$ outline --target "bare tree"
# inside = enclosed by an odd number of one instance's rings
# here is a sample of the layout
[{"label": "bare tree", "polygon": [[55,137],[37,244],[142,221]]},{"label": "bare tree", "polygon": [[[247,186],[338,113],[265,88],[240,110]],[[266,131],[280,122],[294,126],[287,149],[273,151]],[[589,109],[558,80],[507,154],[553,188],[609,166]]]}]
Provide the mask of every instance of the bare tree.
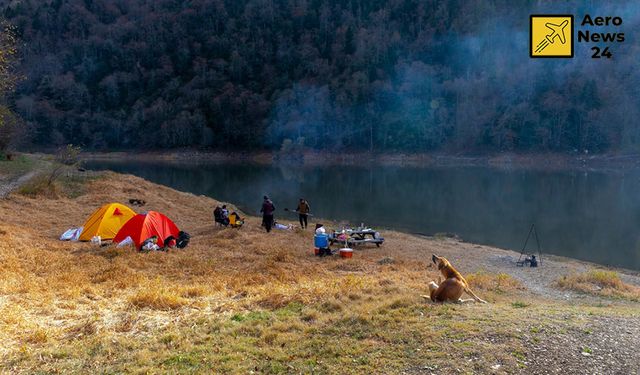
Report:
[{"label": "bare tree", "polygon": [[58,179],[65,169],[72,167],[78,167],[80,164],[80,154],[82,150],[79,146],[75,146],[71,144],[59,148],[54,156],[55,164],[51,172],[47,181],[47,186],[52,185],[54,181]]},{"label": "bare tree", "polygon": [[[15,27],[4,21],[0,21],[0,27],[2,30],[0,33],[0,152],[5,152],[11,145],[14,137],[17,131],[18,120],[11,109],[7,104],[6,99],[9,93],[13,92],[19,78],[15,71],[15,67],[17,59],[17,53],[15,31]],[[11,156],[7,154],[9,160]]]}]

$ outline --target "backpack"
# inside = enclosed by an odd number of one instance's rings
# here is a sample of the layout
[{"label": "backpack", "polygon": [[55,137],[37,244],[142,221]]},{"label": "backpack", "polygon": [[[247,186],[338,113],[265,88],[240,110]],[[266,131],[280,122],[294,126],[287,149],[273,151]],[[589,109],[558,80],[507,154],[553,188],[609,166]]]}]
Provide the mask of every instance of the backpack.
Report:
[{"label": "backpack", "polygon": [[181,249],[186,247],[188,244],[190,240],[190,236],[187,232],[181,231],[178,234],[178,238],[176,242],[176,247]]}]

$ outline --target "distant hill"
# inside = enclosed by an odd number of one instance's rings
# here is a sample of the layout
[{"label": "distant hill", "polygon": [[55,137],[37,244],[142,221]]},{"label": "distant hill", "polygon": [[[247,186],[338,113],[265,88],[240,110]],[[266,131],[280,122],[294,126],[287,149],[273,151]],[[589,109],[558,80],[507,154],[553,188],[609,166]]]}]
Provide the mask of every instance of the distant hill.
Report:
[{"label": "distant hill", "polygon": [[[332,150],[370,150],[378,152],[473,151],[611,151],[636,149],[640,141],[640,74],[637,68],[639,47],[634,32],[640,24],[638,6],[623,2],[607,6],[589,7],[580,1],[558,3],[545,1],[337,0],[153,0],[16,0],[3,2],[3,16],[17,26],[22,42],[22,69],[27,78],[19,87],[12,103],[29,127],[30,143],[38,147],[72,143],[91,149],[113,149],[195,147],[244,150],[279,148],[286,138],[310,148]],[[528,16],[539,11],[622,16],[626,42],[612,46],[613,59],[591,60],[590,44],[576,44],[576,59],[533,60],[528,57]]]}]

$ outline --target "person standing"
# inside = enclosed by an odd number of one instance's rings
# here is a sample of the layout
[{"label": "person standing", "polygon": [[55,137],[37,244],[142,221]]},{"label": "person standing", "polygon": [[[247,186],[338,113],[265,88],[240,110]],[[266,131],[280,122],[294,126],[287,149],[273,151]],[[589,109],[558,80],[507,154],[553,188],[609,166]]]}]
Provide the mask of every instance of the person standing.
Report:
[{"label": "person standing", "polygon": [[308,218],[310,211],[310,206],[307,200],[303,198],[300,198],[296,211],[298,212],[299,216],[299,221],[302,228],[303,229],[307,228],[308,226]]},{"label": "person standing", "polygon": [[269,197],[265,195],[263,201],[261,211],[263,215],[263,224],[267,232],[270,232],[274,222],[274,215],[275,207],[273,203],[269,198]]}]

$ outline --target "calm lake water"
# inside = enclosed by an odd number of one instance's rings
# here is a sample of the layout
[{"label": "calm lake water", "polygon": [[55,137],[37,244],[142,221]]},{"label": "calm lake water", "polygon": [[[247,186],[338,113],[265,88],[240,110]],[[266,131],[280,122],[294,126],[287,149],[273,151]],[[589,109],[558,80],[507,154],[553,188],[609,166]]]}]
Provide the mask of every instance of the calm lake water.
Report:
[{"label": "calm lake water", "polygon": [[[608,172],[509,170],[480,167],[417,167],[375,166],[368,168],[348,166],[331,166],[321,167],[203,164],[180,164],[164,162],[92,161],[87,166],[92,169],[106,169],[133,174],[176,189],[210,196],[220,200],[234,203],[247,213],[257,215],[264,193],[272,197],[277,208],[276,217],[292,219],[297,217],[283,211],[285,207],[294,209],[300,196],[310,200],[312,211],[317,217],[348,221],[353,224],[363,223],[380,228],[392,228],[415,233],[432,234],[444,232],[457,234],[466,241],[517,250],[521,249],[531,224],[535,223],[539,235],[543,253],[550,253],[610,265],[640,270],[640,170]],[[535,241],[529,243],[528,249],[534,250]]]}]

